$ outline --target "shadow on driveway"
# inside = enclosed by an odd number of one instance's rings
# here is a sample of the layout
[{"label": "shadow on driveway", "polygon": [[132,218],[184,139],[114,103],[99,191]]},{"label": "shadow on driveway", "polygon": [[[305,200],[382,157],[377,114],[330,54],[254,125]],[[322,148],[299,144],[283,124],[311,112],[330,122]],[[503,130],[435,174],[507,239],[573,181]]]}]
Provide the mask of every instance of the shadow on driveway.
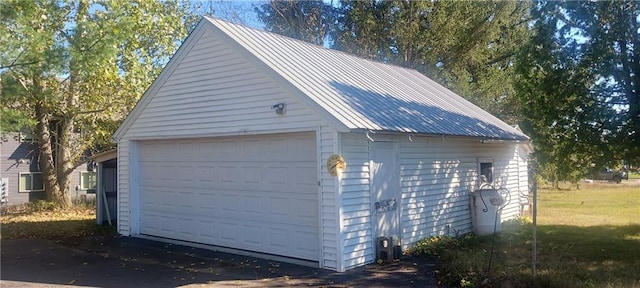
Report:
[{"label": "shadow on driveway", "polygon": [[209,286],[252,287],[290,287],[295,286],[322,287],[436,287],[434,278],[435,262],[425,257],[412,257],[406,256],[396,263],[379,265],[373,264],[351,270],[341,273],[315,268],[185,246],[129,237],[106,236],[96,237],[71,238],[59,241],[31,239],[1,240],[1,254],[0,287],[54,287],[58,285],[69,285],[103,287],[205,287]]}]

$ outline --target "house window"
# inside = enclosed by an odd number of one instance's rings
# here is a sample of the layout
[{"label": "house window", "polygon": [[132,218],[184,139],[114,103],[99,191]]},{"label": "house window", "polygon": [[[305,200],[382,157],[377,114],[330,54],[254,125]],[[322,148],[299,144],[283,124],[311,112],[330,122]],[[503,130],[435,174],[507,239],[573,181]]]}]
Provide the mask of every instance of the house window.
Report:
[{"label": "house window", "polygon": [[26,172],[24,173],[19,173],[19,192],[35,192],[44,191],[43,180],[41,172]]},{"label": "house window", "polygon": [[493,183],[494,181],[493,172],[493,160],[491,159],[481,159],[477,162],[479,162],[480,180],[481,183],[485,182],[488,183]]},{"label": "house window", "polygon": [[80,174],[80,190],[95,190],[96,188],[96,173],[92,171],[81,171]]},{"label": "house window", "polygon": [[23,129],[23,130],[19,132],[19,138],[20,142],[30,143],[35,141],[33,134],[33,132],[29,129]]}]

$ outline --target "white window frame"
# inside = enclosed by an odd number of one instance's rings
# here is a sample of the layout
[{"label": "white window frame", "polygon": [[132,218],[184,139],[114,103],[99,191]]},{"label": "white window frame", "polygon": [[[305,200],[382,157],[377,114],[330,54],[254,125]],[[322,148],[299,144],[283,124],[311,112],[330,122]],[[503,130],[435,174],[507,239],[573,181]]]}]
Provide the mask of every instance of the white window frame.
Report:
[{"label": "white window frame", "polygon": [[33,132],[31,131],[20,131],[19,134],[19,141],[23,143],[30,143],[34,142]]},{"label": "white window frame", "polygon": [[[79,190],[83,190],[86,191],[91,190],[95,190],[97,187],[97,177],[96,172],[92,171],[80,171],[79,176],[80,176],[79,183]],[[94,182],[95,187],[88,187],[87,184],[89,183],[85,183],[83,175],[93,173],[94,177]]]},{"label": "white window frame", "polygon": [[[19,186],[18,190],[19,193],[23,193],[40,192],[44,191],[44,178],[42,181],[42,188],[40,189],[33,189],[34,188],[34,175],[42,175],[42,172],[19,172],[18,185]],[[31,187],[32,189],[27,190],[28,189],[23,189],[26,187],[22,187],[21,182],[22,184],[21,178],[22,180],[23,175],[30,175]]]},{"label": "white window frame", "polygon": [[478,164],[477,162],[478,172],[478,185],[482,185],[482,164],[488,163],[491,164],[491,179],[486,179],[491,183],[495,183],[495,166],[494,159],[492,158],[478,158]]}]

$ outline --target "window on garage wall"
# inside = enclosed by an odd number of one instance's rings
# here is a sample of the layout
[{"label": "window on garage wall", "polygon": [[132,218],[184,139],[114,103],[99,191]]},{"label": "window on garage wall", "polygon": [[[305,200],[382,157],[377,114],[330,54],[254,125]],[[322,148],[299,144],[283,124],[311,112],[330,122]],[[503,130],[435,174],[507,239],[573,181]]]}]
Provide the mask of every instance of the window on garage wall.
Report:
[{"label": "window on garage wall", "polygon": [[493,159],[484,159],[480,158],[482,159],[478,159],[478,165],[480,177],[480,182],[482,183],[485,178],[487,183],[493,183],[494,179]]}]

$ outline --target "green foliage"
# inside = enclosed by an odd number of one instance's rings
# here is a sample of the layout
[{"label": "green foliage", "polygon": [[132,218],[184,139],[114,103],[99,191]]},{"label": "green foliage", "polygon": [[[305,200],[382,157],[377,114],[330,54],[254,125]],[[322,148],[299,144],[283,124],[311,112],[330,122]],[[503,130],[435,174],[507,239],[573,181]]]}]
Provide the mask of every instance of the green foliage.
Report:
[{"label": "green foliage", "polygon": [[459,238],[455,238],[447,236],[438,236],[420,241],[413,247],[408,252],[413,255],[424,255],[438,258],[440,263],[437,278],[438,276],[439,283],[447,287],[475,287],[480,280],[482,268],[478,263],[478,259],[482,259],[484,254],[482,251],[478,252],[474,250],[475,243],[480,240],[472,234],[468,234]]},{"label": "green foliage", "polygon": [[335,11],[332,5],[319,0],[311,1],[283,1],[273,0],[259,6],[254,9],[260,19],[265,25],[267,30],[318,45],[323,45],[334,28]]},{"label": "green foliage", "polygon": [[[445,235],[436,236],[426,239],[417,242],[414,246],[409,249],[408,253],[414,255],[438,256],[444,252],[448,250],[457,250],[460,246],[460,242],[464,240]],[[464,236],[466,240],[470,236]]]},{"label": "green foliage", "polygon": [[31,213],[35,213],[47,211],[53,211],[57,208],[55,203],[48,201],[41,200],[37,200],[37,201],[27,204],[27,210]]},{"label": "green foliage", "polygon": [[5,136],[9,132],[13,132],[20,131],[25,128],[30,128],[35,126],[35,122],[30,118],[28,116],[24,111],[17,109],[11,107],[5,106],[2,100],[0,100],[0,105],[3,105],[0,108],[0,136]]},{"label": "green foliage", "polygon": [[590,88],[589,94],[593,97],[597,104],[609,112],[607,120],[613,124],[610,131],[612,140],[605,144],[614,147],[620,155],[613,159],[626,159],[635,163],[640,163],[640,90],[640,54],[636,50],[640,45],[640,4],[636,1],[620,1],[618,2],[568,2],[561,6],[564,25],[560,29],[560,35],[579,35],[588,39],[583,43],[575,39],[569,41],[566,51],[579,60],[589,72],[597,81]]},{"label": "green foliage", "polygon": [[432,1],[374,1],[370,2],[350,1],[343,1],[341,9],[345,25],[338,25],[335,47],[361,56],[416,69],[493,114],[508,121],[517,119],[513,88],[509,83],[513,74],[512,63],[515,53],[527,37],[528,33],[525,21],[528,17],[529,2],[482,2]]},{"label": "green foliage", "polygon": [[113,145],[109,138],[176,50],[198,18],[191,12],[189,2],[140,0],[136,1],[95,1],[91,0],[71,1],[33,1],[7,0],[0,3],[0,69],[2,76],[2,96],[3,116],[19,115],[7,129],[14,129],[19,125],[36,123],[35,129],[46,192],[49,199],[65,206],[70,204],[68,197],[70,172],[79,164],[83,155],[107,149]]},{"label": "green foliage", "polygon": [[521,121],[520,126],[533,140],[536,151],[534,155],[540,166],[540,174],[554,183],[566,180],[574,182],[586,175],[591,165],[602,166],[615,166],[623,161],[634,163],[640,160],[640,138],[638,134],[640,123],[638,87],[640,83],[640,66],[631,63],[640,63],[640,54],[632,51],[639,46],[640,7],[636,2],[627,1],[621,2],[540,2],[534,8],[532,14],[535,20],[532,25],[533,35],[519,54],[515,66],[518,75],[515,82],[520,107]]}]

